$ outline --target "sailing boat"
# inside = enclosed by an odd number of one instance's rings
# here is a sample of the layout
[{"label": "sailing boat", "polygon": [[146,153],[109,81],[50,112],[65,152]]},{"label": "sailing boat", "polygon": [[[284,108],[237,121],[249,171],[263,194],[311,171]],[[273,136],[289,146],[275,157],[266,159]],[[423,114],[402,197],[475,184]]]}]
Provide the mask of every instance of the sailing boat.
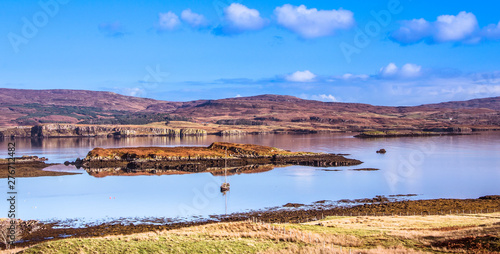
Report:
[{"label": "sailing boat", "polygon": [[221,185],[220,190],[220,191],[224,193],[228,191],[229,191],[230,187],[230,185],[227,181],[227,149],[226,147],[225,156],[225,167],[224,165],[225,178],[224,183]]}]

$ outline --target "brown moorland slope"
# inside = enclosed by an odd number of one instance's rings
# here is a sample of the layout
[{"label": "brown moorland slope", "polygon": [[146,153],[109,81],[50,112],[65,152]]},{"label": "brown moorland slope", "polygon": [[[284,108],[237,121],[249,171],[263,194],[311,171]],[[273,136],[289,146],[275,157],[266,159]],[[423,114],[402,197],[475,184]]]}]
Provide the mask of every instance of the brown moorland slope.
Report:
[{"label": "brown moorland slope", "polygon": [[69,90],[65,89],[45,90],[11,89],[0,88],[0,106],[11,105],[33,104],[38,103],[44,105],[71,106],[79,106],[94,107],[106,110],[117,110],[138,111],[146,109],[148,106],[162,102],[152,99],[142,98],[122,95],[111,92],[99,92],[84,90]]},{"label": "brown moorland slope", "polygon": [[491,98],[471,99],[473,100],[461,101],[456,101],[444,102],[435,104],[431,104],[421,105],[423,106],[433,108],[449,108],[453,109],[474,108],[484,108],[496,110],[500,110],[500,97],[489,97]]},{"label": "brown moorland slope", "polygon": [[398,107],[378,106],[356,103],[325,102],[306,100],[291,96],[275,95],[264,95],[214,100],[201,100],[186,102],[172,102],[126,96],[108,92],[103,92],[76,90],[38,90],[0,89],[0,127],[52,123],[93,124],[122,125],[140,125],[157,122],[173,122],[173,127],[188,127],[204,129],[211,133],[222,130],[243,130],[249,132],[255,131],[259,132],[283,130],[326,130],[357,131],[371,129],[387,130],[392,129],[419,129],[441,127],[469,127],[489,129],[498,129],[500,125],[500,97],[479,99],[462,102],[451,102],[410,107]]},{"label": "brown moorland slope", "polygon": [[268,95],[204,101],[196,106],[179,108],[172,113],[183,115],[188,115],[200,121],[225,125],[243,125],[262,126],[271,125],[285,128],[324,129],[355,130],[374,129],[419,129],[439,127],[496,127],[500,126],[500,111],[484,108],[451,109],[445,108],[433,108],[424,106],[412,107],[399,107],[377,106],[355,103],[324,102],[300,99],[292,96]]}]

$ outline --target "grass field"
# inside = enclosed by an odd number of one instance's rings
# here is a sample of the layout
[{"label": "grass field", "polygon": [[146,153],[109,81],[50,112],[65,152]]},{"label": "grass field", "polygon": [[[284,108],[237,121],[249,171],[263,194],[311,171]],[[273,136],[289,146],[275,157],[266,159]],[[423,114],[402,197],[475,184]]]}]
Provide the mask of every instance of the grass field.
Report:
[{"label": "grass field", "polygon": [[245,222],[218,223],[172,230],[137,234],[89,238],[73,238],[42,243],[23,250],[17,249],[9,252],[34,253],[500,253],[500,213],[489,213],[489,214],[417,216],[378,216],[328,217],[323,220],[299,224],[276,224]]}]

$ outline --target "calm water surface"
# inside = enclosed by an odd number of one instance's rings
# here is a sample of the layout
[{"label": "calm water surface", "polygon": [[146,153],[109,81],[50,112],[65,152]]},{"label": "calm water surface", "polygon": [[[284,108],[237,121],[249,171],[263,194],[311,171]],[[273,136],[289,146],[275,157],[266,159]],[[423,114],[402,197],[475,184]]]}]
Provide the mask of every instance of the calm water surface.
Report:
[{"label": "calm water surface", "polygon": [[[480,135],[381,139],[366,140],[353,138],[351,134],[325,135],[253,135],[238,137],[221,137],[215,136],[180,138],[169,138],[165,137],[112,139],[102,138],[67,138],[36,140],[16,139],[17,155],[34,155],[48,157],[50,162],[62,162],[85,157],[88,151],[95,147],[208,145],[215,141],[225,141],[273,146],[294,151],[306,151],[351,154],[347,157],[358,159],[365,163],[357,166],[328,168],[342,171],[326,171],[322,168],[299,166],[284,167],[261,173],[228,176],[232,188],[225,198],[218,190],[224,177],[203,173],[183,175],[145,176],[112,176],[101,178],[92,177],[82,170],[80,175],[52,177],[20,178],[16,183],[18,194],[18,218],[38,220],[77,218],[85,221],[108,220],[119,218],[148,217],[187,218],[225,213],[227,200],[227,213],[239,212],[283,205],[290,202],[309,204],[316,201],[364,198],[370,198],[376,195],[419,194],[418,198],[476,198],[483,195],[500,194],[500,131]],[[7,158],[7,141],[0,141],[1,150],[0,157]],[[7,179],[0,179],[0,189],[7,191]],[[380,171],[352,171],[364,167],[378,168]],[[74,167],[56,166],[55,170],[75,170]],[[7,211],[7,202],[0,202],[0,211]],[[382,155],[374,152],[383,147],[389,152]]]}]

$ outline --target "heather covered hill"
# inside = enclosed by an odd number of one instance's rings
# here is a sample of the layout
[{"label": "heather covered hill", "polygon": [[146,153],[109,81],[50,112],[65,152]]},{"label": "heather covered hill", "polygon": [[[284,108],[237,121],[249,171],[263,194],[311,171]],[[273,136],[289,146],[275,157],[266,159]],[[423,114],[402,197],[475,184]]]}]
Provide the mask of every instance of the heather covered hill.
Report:
[{"label": "heather covered hill", "polygon": [[471,127],[495,129],[500,128],[500,97],[479,99],[462,102],[451,102],[410,107],[375,106],[367,104],[355,103],[325,102],[301,99],[296,97],[283,95],[263,95],[213,100],[200,100],[185,102],[173,102],[126,96],[108,92],[76,90],[36,90],[0,89],[0,127],[57,123],[113,125],[140,125],[156,123],[176,128],[193,128],[204,129],[211,133],[223,131],[240,130],[248,132],[299,131],[321,131],[326,130],[357,131],[369,129],[418,129],[442,127]]},{"label": "heather covered hill", "polygon": [[[170,103],[152,99],[142,98],[122,95],[110,92],[104,92],[80,90],[40,90],[6,89],[0,88],[0,126],[32,125],[42,123],[74,123],[101,124],[143,124],[156,121],[163,121],[168,110],[158,110],[162,114],[158,114],[153,110],[148,110],[148,107],[158,104]],[[171,109],[179,107],[182,103],[172,103]]]},{"label": "heather covered hill", "polygon": [[137,111],[144,110],[150,105],[161,102],[156,100],[122,95],[110,92],[101,92],[82,90],[67,90],[63,89],[51,90],[37,90],[15,89],[10,89],[0,88],[0,105],[4,106],[11,105],[36,104],[60,106],[74,106],[93,107],[105,110],[116,110]]},{"label": "heather covered hill", "polygon": [[418,129],[438,127],[465,126],[500,126],[500,112],[495,110],[482,108],[470,109],[452,109],[442,108],[438,109],[424,106],[414,107],[392,107],[355,103],[325,102],[310,100],[306,100],[290,96],[270,95],[262,95],[258,96],[233,98],[206,101],[192,107],[182,107],[172,112],[176,114],[188,116],[198,120],[225,125],[277,126],[293,128],[322,129],[356,130],[373,128],[378,129]]},{"label": "heather covered hill", "polygon": [[454,109],[475,108],[484,108],[496,110],[500,110],[500,97],[489,97],[491,98],[471,99],[473,100],[461,101],[455,101],[445,102],[436,104],[432,104],[422,105],[424,106],[434,108],[450,108]]}]

